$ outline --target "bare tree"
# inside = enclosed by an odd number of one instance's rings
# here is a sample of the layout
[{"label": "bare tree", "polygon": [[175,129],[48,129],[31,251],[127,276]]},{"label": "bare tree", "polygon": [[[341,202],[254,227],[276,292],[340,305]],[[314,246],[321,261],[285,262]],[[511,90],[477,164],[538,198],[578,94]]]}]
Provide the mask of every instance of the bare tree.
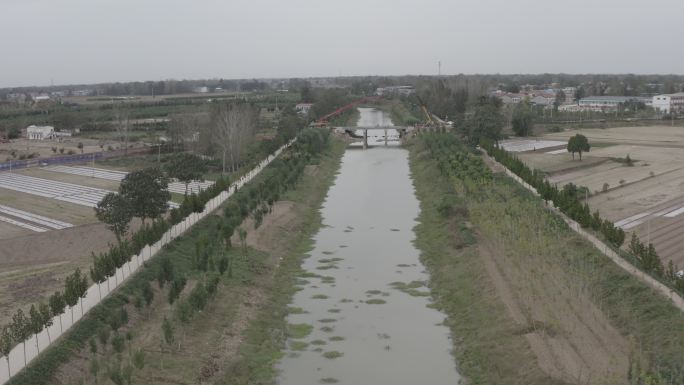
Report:
[{"label": "bare tree", "polygon": [[257,113],[253,107],[247,104],[225,103],[216,106],[212,111],[212,127],[210,131],[211,136],[213,136],[214,142],[220,149],[222,161],[222,172],[226,174],[226,161],[230,160],[230,170],[235,171],[238,167],[248,146],[254,139],[256,131]]},{"label": "bare tree", "polygon": [[118,136],[124,147],[124,154],[127,155],[129,138],[130,124],[130,120],[129,113],[128,109],[124,106],[123,102],[114,104],[113,112],[114,110],[115,127],[117,131]]},{"label": "bare tree", "polygon": [[192,150],[195,151],[196,144],[198,140],[197,135],[199,128],[206,124],[206,118],[204,113],[199,114],[176,114],[171,116],[166,133],[175,152],[178,150],[183,151],[187,142],[192,143]]}]

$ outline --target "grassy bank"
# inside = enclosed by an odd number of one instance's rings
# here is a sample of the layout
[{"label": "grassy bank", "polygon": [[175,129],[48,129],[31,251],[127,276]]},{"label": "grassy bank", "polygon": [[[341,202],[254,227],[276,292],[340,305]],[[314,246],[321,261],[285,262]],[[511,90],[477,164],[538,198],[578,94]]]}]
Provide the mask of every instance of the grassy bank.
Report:
[{"label": "grassy bank", "polygon": [[664,298],[622,270],[566,226],[564,222],[546,209],[540,200],[501,174],[482,177],[485,173],[471,166],[477,163],[478,156],[450,157],[458,152],[467,153],[464,148],[449,148],[449,163],[440,163],[431,154],[421,137],[410,144],[412,171],[421,205],[420,224],[417,228],[417,243],[432,274],[432,284],[440,305],[449,317],[449,323],[455,338],[455,355],[463,374],[474,384],[540,384],[563,383],[602,384],[679,384],[683,382],[681,358],[684,354],[684,316]]},{"label": "grassy bank", "polygon": [[552,384],[556,383],[537,367],[534,355],[516,323],[507,316],[504,306],[493,289],[493,284],[479,255],[474,232],[469,228],[467,210],[454,210],[445,215],[440,212],[443,202],[448,201],[454,206],[464,207],[465,202],[451,182],[442,176],[435,162],[419,140],[409,143],[411,172],[421,211],[416,228],[416,245],[422,253],[421,258],[431,274],[431,287],[438,307],[448,315],[448,324],[454,338],[454,353],[460,373],[465,376],[470,384]]},{"label": "grassy bank", "polygon": [[296,284],[297,277],[301,272],[301,263],[313,245],[312,238],[323,224],[319,209],[336,174],[347,143],[340,140],[334,140],[328,155],[321,160],[315,174],[303,179],[295,189],[286,194],[285,199],[295,203],[297,222],[282,235],[285,239],[280,253],[283,257],[275,274],[267,289],[268,300],[247,330],[239,355],[236,359],[228,363],[225,373],[218,384],[270,384],[275,382],[275,370],[274,365],[280,357],[286,340],[286,320],[288,305],[297,289]]}]

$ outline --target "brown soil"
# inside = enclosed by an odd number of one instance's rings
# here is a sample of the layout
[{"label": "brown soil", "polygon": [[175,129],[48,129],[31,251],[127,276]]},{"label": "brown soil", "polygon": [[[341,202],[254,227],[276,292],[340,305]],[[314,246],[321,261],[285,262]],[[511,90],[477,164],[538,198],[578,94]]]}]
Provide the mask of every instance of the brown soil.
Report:
[{"label": "brown soil", "polygon": [[[582,161],[572,161],[569,154],[554,155],[546,154],[519,154],[520,159],[530,166],[548,173],[550,181],[560,186],[571,182],[577,185],[588,187],[593,196],[588,197],[591,210],[599,210],[602,216],[609,220],[616,222],[640,213],[656,213],[671,207],[684,207],[684,131],[682,127],[652,126],[648,127],[626,127],[605,129],[588,129],[581,132],[589,138],[590,143],[604,142],[614,144],[609,146],[592,148]],[[669,218],[661,216],[646,216],[640,225],[625,230],[630,232],[635,231],[644,244],[651,241],[665,264],[672,260],[680,268],[684,267],[684,256],[679,251],[684,244],[684,239],[681,235],[684,224],[684,215]],[[543,138],[559,140],[575,134],[575,130],[561,133],[548,134]],[[612,160],[612,158],[624,158],[628,154],[635,164],[630,167]],[[604,183],[608,185],[607,191],[603,192]]]},{"label": "brown soil", "polygon": [[[26,235],[9,239],[0,239],[0,325],[6,324],[16,309],[25,307],[40,300],[46,300],[54,291],[63,289],[64,278],[78,267],[87,273],[92,263],[91,252],[98,253],[108,250],[110,244],[116,243],[116,237],[102,224],[98,223],[70,228]],[[134,220],[132,228],[137,230],[140,221]]]},{"label": "brown soil", "polygon": [[76,256],[86,256],[93,252],[97,253],[106,250],[109,244],[113,244],[117,241],[112,232],[107,229],[103,223],[77,226],[70,228],[39,233],[34,233],[24,236],[0,240],[0,272],[9,269],[25,266],[31,266],[49,263],[68,261],[72,260]]},{"label": "brown soil", "polygon": [[[65,155],[71,150],[76,154],[81,154],[81,150],[77,148],[80,141],[84,145],[83,152],[86,153],[98,152],[103,150],[99,147],[100,141],[96,140],[79,137],[72,137],[70,138],[65,138],[61,141],[55,140],[28,140],[23,138],[19,139],[14,139],[9,143],[4,143],[0,144],[0,162],[5,162],[6,158],[11,158],[11,152],[16,150],[16,160],[23,154],[30,154],[39,153],[41,158],[46,157]],[[103,141],[105,149],[108,144],[112,144],[116,142],[111,141]],[[53,152],[51,147],[56,147],[59,152]],[[59,148],[64,148],[64,152],[60,155]]]},{"label": "brown soil", "polygon": [[[263,219],[261,226],[254,230],[254,220],[250,217],[243,222],[242,226],[247,232],[247,236],[246,241],[247,245],[256,249],[270,254],[277,251],[277,246],[279,242],[280,234],[290,226],[295,217],[294,206],[294,202],[286,201],[279,201],[274,204],[271,213]],[[232,245],[240,245],[240,240],[238,235],[234,234],[231,239]]]},{"label": "brown soil", "polygon": [[22,193],[11,190],[0,188],[0,201],[4,205],[17,209],[44,216],[50,218],[67,222],[76,225],[92,223],[97,222],[93,208],[85,206],[44,197]]}]

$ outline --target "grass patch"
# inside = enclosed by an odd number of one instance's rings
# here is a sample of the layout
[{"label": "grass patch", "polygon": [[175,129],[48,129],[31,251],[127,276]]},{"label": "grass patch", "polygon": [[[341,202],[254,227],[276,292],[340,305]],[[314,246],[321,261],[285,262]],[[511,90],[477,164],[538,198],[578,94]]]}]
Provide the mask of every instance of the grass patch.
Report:
[{"label": "grass patch", "polygon": [[340,313],[341,311],[341,309],[338,309],[334,308],[332,309],[328,309],[328,312],[331,313]]},{"label": "grass patch", "polygon": [[333,318],[324,318],[326,319],[322,319],[318,320],[318,322],[323,323],[332,323],[337,322],[337,320]]},{"label": "grass patch", "polygon": [[290,349],[294,350],[295,351],[304,351],[310,345],[306,342],[302,341],[290,341],[289,343]]},{"label": "grass patch", "polygon": [[345,338],[341,336],[333,336],[329,338],[329,341],[336,342],[345,340]]},{"label": "grass patch", "polygon": [[376,298],[372,299],[370,299],[365,301],[366,304],[375,305],[386,304],[386,301],[382,299]]},{"label": "grass patch", "polygon": [[326,341],[319,339],[315,340],[314,340],[309,344],[319,346],[326,345],[327,343]]},{"label": "grass patch", "polygon": [[311,297],[313,299],[328,299],[329,297],[327,295],[323,294],[316,294]]},{"label": "grass patch", "polygon": [[322,356],[328,359],[335,359],[343,356],[343,353],[342,353],[338,351],[327,351],[322,354]]},{"label": "grass patch", "polygon": [[343,261],[343,258],[335,257],[337,258],[330,258],[322,259],[318,260],[319,263],[324,264],[335,263],[341,261]]},{"label": "grass patch", "polygon": [[304,308],[298,307],[288,307],[287,310],[288,314],[307,314],[308,312],[303,309]]},{"label": "grass patch", "polygon": [[333,277],[329,276],[325,276],[321,278],[321,283],[335,283],[336,279]]},{"label": "grass patch", "polygon": [[288,337],[298,339],[304,338],[308,336],[313,330],[313,326],[308,324],[288,324],[288,329],[287,333]]},{"label": "grass patch", "polygon": [[302,271],[299,275],[299,277],[304,278],[320,278],[321,276],[312,272],[304,271]]},{"label": "grass patch", "polygon": [[335,378],[330,377],[326,377],[319,380],[319,382],[323,384],[330,384],[337,383],[340,381]]},{"label": "grass patch", "polygon": [[320,330],[326,333],[330,333],[334,331],[334,327],[328,326],[324,326],[320,328]]},{"label": "grass patch", "polygon": [[391,282],[390,286],[398,290],[415,297],[424,297],[432,295],[429,291],[422,291],[417,289],[425,286],[426,282],[424,281],[413,281],[409,283],[399,282]]}]

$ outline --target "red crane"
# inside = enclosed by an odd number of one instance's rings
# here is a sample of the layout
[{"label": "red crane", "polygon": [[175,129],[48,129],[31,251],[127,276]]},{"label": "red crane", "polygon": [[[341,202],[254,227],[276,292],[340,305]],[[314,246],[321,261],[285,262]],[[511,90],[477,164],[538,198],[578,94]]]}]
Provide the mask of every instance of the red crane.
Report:
[{"label": "red crane", "polygon": [[327,126],[329,119],[338,115],[362,103],[378,101],[382,98],[379,96],[372,96],[370,97],[365,97],[352,102],[318,119],[314,124],[314,126],[319,127]]}]

